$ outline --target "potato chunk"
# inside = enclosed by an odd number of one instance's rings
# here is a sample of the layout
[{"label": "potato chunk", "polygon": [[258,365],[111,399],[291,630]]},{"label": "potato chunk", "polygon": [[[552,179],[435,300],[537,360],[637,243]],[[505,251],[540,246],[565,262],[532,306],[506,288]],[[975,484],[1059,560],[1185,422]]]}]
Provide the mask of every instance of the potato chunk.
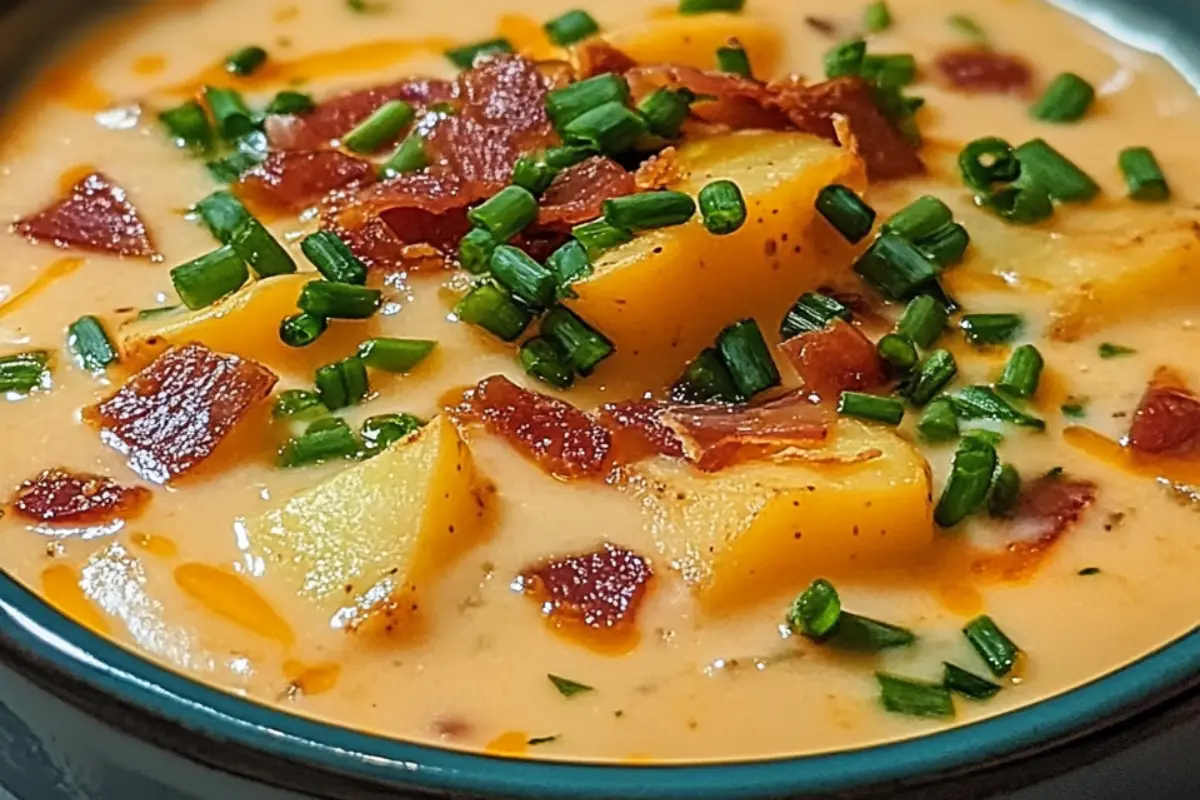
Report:
[{"label": "potato chunk", "polygon": [[404,630],[404,622],[417,610],[422,596],[443,570],[486,535],[488,485],[477,472],[469,449],[447,417],[437,417],[418,433],[395,444],[376,457],[342,471],[329,480],[294,497],[260,517],[243,523],[249,553],[329,614],[332,624],[351,631],[362,627]]},{"label": "potato chunk", "polygon": [[805,459],[752,462],[714,473],[703,473],[688,465],[660,460],[633,466],[630,486],[644,508],[659,550],[694,592],[702,607],[710,613],[727,613],[781,592],[799,589],[817,575],[835,575],[875,563],[892,562],[924,550],[933,542],[929,469],[914,446],[884,428],[843,420],[831,432],[831,441]]},{"label": "potato chunk", "polygon": [[670,379],[725,326],[741,318],[760,314],[765,330],[775,330],[784,313],[799,294],[827,282],[835,274],[848,271],[851,257],[820,257],[816,251],[837,245],[827,231],[812,225],[815,197],[821,188],[832,183],[862,184],[861,162],[849,152],[808,134],[758,131],[729,134],[687,144],[677,154],[685,177],[671,188],[694,195],[712,180],[729,179],[738,184],[747,200],[748,218],[742,229],[722,237],[707,232],[698,216],[687,224],[647,232],[599,257],[592,276],[574,286],[579,296],[568,305],[613,341],[618,352],[604,367],[615,374],[632,364]]},{"label": "potato chunk", "polygon": [[726,45],[731,38],[736,39],[746,50],[756,75],[766,78],[775,77],[779,71],[783,47],[779,31],[768,22],[739,14],[711,13],[692,16],[670,16],[644,24],[615,31],[605,37],[616,47],[641,64],[677,64],[702,69],[716,69],[716,49]]}]

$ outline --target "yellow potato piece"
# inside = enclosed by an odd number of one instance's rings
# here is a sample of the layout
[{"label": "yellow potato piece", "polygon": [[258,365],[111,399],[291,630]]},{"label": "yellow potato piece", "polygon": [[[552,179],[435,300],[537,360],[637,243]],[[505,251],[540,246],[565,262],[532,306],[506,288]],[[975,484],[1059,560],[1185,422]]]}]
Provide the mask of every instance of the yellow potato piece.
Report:
[{"label": "yellow potato piece", "polygon": [[333,626],[355,631],[365,626],[402,632],[438,574],[487,534],[487,500],[491,490],[476,470],[471,454],[452,422],[440,415],[418,432],[371,459],[348,468],[323,483],[292,498],[275,509],[239,525],[253,557],[328,614]]},{"label": "yellow potato piece", "polygon": [[734,611],[783,592],[797,590],[819,575],[837,576],[877,564],[890,564],[925,550],[933,541],[930,473],[926,462],[912,445],[888,429],[842,419],[831,433],[831,441],[801,459],[758,461],[707,474],[685,464],[658,460],[634,466],[629,486],[640,501],[661,554],[691,588],[705,611],[718,614]]},{"label": "yellow potato piece", "polygon": [[641,64],[678,64],[703,69],[716,69],[716,51],[734,37],[746,49],[755,75],[761,78],[774,77],[779,71],[783,50],[781,34],[770,23],[740,14],[711,13],[694,16],[670,16],[641,25],[622,29],[604,36],[609,42]]},{"label": "yellow potato piece", "polygon": [[599,257],[592,276],[574,285],[578,297],[567,305],[614,342],[617,354],[601,368],[614,375],[633,367],[671,379],[726,326],[744,317],[757,316],[769,336],[797,296],[848,272],[852,259],[844,243],[837,240],[822,220],[813,225],[815,199],[820,189],[834,182],[860,187],[864,180],[860,160],[849,152],[808,134],[760,131],[735,133],[690,143],[679,149],[679,163],[687,175],[672,188],[695,196],[706,184],[722,178],[737,182],[746,200],[749,215],[743,228],[721,237],[707,232],[698,217],[683,225],[649,231]]}]

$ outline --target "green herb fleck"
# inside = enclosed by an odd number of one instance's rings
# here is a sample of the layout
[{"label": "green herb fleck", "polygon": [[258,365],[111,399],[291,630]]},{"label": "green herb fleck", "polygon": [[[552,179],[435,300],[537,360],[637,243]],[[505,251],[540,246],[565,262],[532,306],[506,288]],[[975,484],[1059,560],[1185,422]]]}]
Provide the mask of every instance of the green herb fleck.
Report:
[{"label": "green herb fleck", "polygon": [[947,18],[947,24],[956,31],[980,45],[986,44],[988,40],[985,30],[972,18],[968,16],[960,14],[955,14]]},{"label": "green herb fleck", "polygon": [[1101,569],[1098,567],[1091,566],[1079,570],[1077,574],[1080,576],[1091,576],[1096,575],[1101,573]]},{"label": "green herb fleck", "polygon": [[1065,473],[1065,468],[1061,466],[1055,466],[1048,470],[1043,477],[1051,479],[1057,479],[1062,477]]},{"label": "green herb fleck", "polygon": [[547,677],[557,690],[565,697],[571,697],[578,694],[594,691],[594,687],[552,674],[547,674]]},{"label": "green herb fleck", "polygon": [[1079,398],[1072,396],[1067,398],[1067,401],[1061,405],[1060,409],[1062,414],[1066,417],[1073,419],[1083,419],[1087,414],[1086,404],[1088,403],[1087,398]]},{"label": "green herb fleck", "polygon": [[553,742],[559,739],[561,735],[549,735],[551,736],[536,737],[528,739],[527,744],[531,746],[535,746]]},{"label": "green herb fleck", "polygon": [[1099,356],[1103,359],[1110,359],[1135,354],[1138,350],[1109,342],[1104,342],[1099,345],[1098,350]]}]

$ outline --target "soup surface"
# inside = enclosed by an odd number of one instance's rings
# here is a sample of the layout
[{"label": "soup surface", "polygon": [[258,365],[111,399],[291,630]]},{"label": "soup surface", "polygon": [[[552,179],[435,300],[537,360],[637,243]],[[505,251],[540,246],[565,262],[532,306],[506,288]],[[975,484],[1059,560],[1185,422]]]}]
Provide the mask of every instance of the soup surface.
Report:
[{"label": "soup surface", "polygon": [[[570,1],[166,2],[107,23],[47,63],[9,113],[0,156],[0,212],[14,227],[0,242],[1,484],[13,488],[0,523],[0,566],[74,619],[176,670],[249,698],[354,728],[441,745],[531,757],[624,760],[742,759],[836,750],[919,735],[1036,702],[1103,675],[1196,628],[1198,616],[1200,442],[1199,276],[1200,100],[1170,67],[1040,3],[888,0],[890,19],[841,0],[747,0],[742,11],[682,14],[669,3],[615,0],[588,8],[601,33],[574,16],[545,32]],[[958,155],[983,136],[995,141],[964,179]],[[452,49],[499,37],[518,53],[455,54]],[[1169,183],[1169,199],[1135,152],[1148,147]],[[739,45],[753,75],[737,78]]]}]

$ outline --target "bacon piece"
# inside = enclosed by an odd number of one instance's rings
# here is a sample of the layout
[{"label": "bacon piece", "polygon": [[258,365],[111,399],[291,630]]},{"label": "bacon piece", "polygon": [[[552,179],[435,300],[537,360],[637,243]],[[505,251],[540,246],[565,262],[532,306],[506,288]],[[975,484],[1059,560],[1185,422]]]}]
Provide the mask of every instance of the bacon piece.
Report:
[{"label": "bacon piece", "polygon": [[503,376],[494,376],[485,379],[465,394],[457,413],[465,419],[482,423],[489,432],[503,437],[551,474],[562,479],[603,476],[612,444],[612,435],[609,430],[569,403],[521,388]]},{"label": "bacon piece", "polygon": [[647,191],[665,188],[681,180],[687,175],[679,162],[678,151],[673,147],[668,147],[641,163],[635,175],[635,180],[638,190]]},{"label": "bacon piece", "polygon": [[274,211],[301,211],[315,204],[331,192],[354,183],[370,183],[374,178],[374,168],[370,162],[358,159],[336,150],[319,150],[315,151],[284,151],[270,153],[264,161],[245,173],[238,182],[236,191],[254,206],[267,208]]},{"label": "bacon piece", "polygon": [[1096,499],[1096,485],[1090,481],[1072,480],[1056,475],[1045,475],[1023,486],[1019,505],[1013,517],[1013,526],[1019,538],[1009,545],[1009,550],[1040,552],[1052,545],[1072,523],[1076,522],[1082,514]]},{"label": "bacon piece", "polygon": [[941,53],[934,60],[935,65],[953,87],[967,92],[1028,94],[1033,78],[1031,69],[1027,61],[1020,57],[977,48],[965,48]]},{"label": "bacon piece", "polygon": [[546,146],[558,140],[545,107],[545,98],[554,85],[537,64],[518,56],[499,56],[483,62],[461,76],[456,96],[463,106],[460,114],[449,118],[470,120],[492,130],[493,135],[505,138],[519,151]]},{"label": "bacon piece", "polygon": [[35,478],[24,482],[18,489],[12,507],[16,514],[39,522],[81,524],[107,523],[119,518],[129,518],[142,510],[151,497],[151,492],[144,487],[125,487],[104,476],[70,472],[62,468],[46,469]]},{"label": "bacon piece", "polygon": [[638,65],[633,58],[607,42],[595,39],[591,39],[574,48],[573,52],[577,72],[581,80],[606,73],[624,74]]},{"label": "bacon piece", "polygon": [[690,67],[675,65],[654,65],[632,68],[626,75],[635,99],[640,100],[661,87],[684,88],[708,99],[692,104],[691,111],[694,116],[708,123],[724,125],[737,129],[755,128],[782,129],[789,127],[788,114],[768,104],[772,93],[764,83],[727,73],[708,72]]},{"label": "bacon piece", "polygon": [[1128,439],[1129,447],[1144,454],[1156,454],[1169,453],[1187,455],[1200,449],[1200,398],[1183,386],[1163,380],[1163,372],[1148,387],[1135,413]]},{"label": "bacon piece", "polygon": [[638,189],[634,176],[623,167],[610,159],[597,156],[588,159],[565,170],[558,175],[542,197],[542,204],[536,224],[540,227],[566,228],[601,216],[605,200],[636,193]]},{"label": "bacon piece", "polygon": [[576,623],[601,632],[627,630],[633,626],[653,574],[649,561],[633,551],[606,542],[602,547],[592,552],[551,560],[527,569],[522,575],[525,592],[541,604],[549,618],[557,624]]},{"label": "bacon piece", "polygon": [[129,458],[130,468],[150,482],[163,483],[190,470],[209,456],[256,402],[266,399],[278,378],[259,363],[234,356],[220,355],[196,342],[165,352],[127,382],[120,390],[103,402],[85,410],[85,417],[100,428],[103,441]]},{"label": "bacon piece", "polygon": [[683,444],[675,432],[663,422],[663,418],[670,408],[669,404],[651,400],[636,400],[603,405],[597,412],[597,419],[612,432],[613,440],[612,452],[616,463],[628,464],[657,455],[678,458],[684,458]]},{"label": "bacon piece", "polygon": [[76,183],[68,196],[37,213],[17,221],[12,229],[35,243],[46,241],[64,249],[70,248],[132,256],[151,257],[157,254],[149,238],[147,230],[137,211],[128,200],[125,191],[99,172],[93,172]]},{"label": "bacon piece", "polygon": [[865,391],[882,385],[887,382],[882,361],[874,344],[855,326],[842,320],[837,320],[822,330],[803,333],[782,343],[779,348],[794,366],[808,392],[825,401],[836,401],[843,391]]}]

